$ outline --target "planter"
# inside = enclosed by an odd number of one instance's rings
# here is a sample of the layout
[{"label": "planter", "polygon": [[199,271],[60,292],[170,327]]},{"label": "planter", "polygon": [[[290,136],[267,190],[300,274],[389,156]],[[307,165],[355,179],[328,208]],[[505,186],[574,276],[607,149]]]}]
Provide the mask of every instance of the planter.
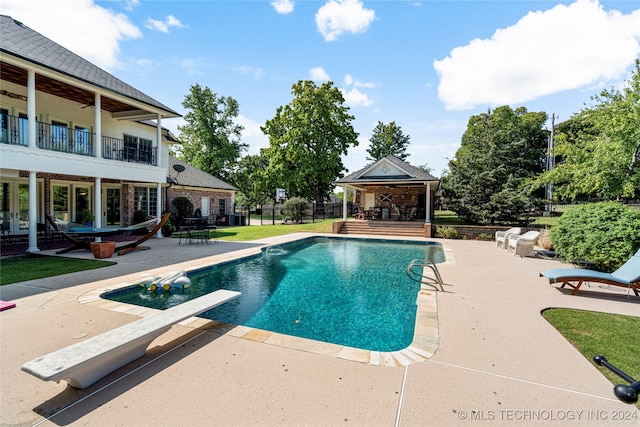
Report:
[{"label": "planter", "polygon": [[95,258],[100,259],[106,258],[110,258],[114,253],[116,244],[115,241],[110,241],[106,242],[90,242],[90,248]]}]

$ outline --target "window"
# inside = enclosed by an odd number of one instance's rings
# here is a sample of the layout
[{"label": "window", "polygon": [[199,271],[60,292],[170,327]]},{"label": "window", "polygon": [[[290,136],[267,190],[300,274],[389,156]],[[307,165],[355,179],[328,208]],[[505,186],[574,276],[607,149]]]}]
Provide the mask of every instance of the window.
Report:
[{"label": "window", "polygon": [[135,201],[135,210],[144,212],[148,216],[157,216],[157,193],[156,188],[146,187],[135,187],[134,193]]},{"label": "window", "polygon": [[67,140],[68,142],[68,133],[67,124],[62,122],[56,121],[52,121],[51,126],[51,146],[53,150],[60,151],[68,151]]},{"label": "window", "polygon": [[8,133],[9,125],[9,113],[7,109],[0,109],[0,139],[2,143],[6,143],[10,142],[9,139],[9,131]]},{"label": "window", "polygon": [[90,129],[84,126],[76,125],[74,129],[74,134],[73,138],[74,146],[74,151],[76,154],[87,155],[91,155],[90,133]]},{"label": "window", "polygon": [[28,145],[28,119],[26,113],[19,113],[18,124],[18,134],[16,139],[18,140],[18,144],[26,146]]},{"label": "window", "polygon": [[75,187],[75,212],[76,218],[74,222],[81,224],[84,223],[83,215],[83,211],[86,209],[91,211],[90,204],[90,189],[87,187]]},{"label": "window", "polygon": [[223,215],[227,213],[226,208],[226,199],[220,199],[219,202],[219,210],[218,214],[221,215]]},{"label": "window", "polygon": [[153,163],[153,159],[152,152],[153,154],[152,142],[151,140],[124,134],[125,160],[135,162],[151,164]]},{"label": "window", "polygon": [[69,187],[65,186],[55,185],[53,188],[53,198],[52,202],[53,208],[53,215],[55,219],[60,221],[66,225],[69,221]]}]

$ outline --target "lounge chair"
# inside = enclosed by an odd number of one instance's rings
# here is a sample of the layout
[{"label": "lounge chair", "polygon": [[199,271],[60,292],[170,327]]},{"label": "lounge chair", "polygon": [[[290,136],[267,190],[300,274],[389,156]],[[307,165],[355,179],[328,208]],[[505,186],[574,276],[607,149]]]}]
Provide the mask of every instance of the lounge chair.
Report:
[{"label": "lounge chair", "polygon": [[560,268],[547,270],[540,272],[540,276],[548,278],[550,284],[558,283],[562,283],[561,288],[568,286],[573,288],[572,295],[576,294],[584,282],[594,282],[603,283],[611,285],[625,287],[633,291],[636,296],[640,296],[640,248],[636,253],[619,268],[615,271],[611,273],[607,273],[599,272],[587,269],[569,268]]},{"label": "lounge chair", "polygon": [[511,235],[508,240],[507,247],[508,251],[514,250],[514,255],[516,255],[531,257],[535,256],[534,247],[537,240],[540,234],[538,231],[529,231],[521,235]]},{"label": "lounge chair", "polygon": [[497,231],[495,234],[495,239],[497,247],[506,249],[507,247],[506,243],[508,243],[509,237],[512,235],[521,235],[521,228],[517,227],[513,227],[505,231]]}]

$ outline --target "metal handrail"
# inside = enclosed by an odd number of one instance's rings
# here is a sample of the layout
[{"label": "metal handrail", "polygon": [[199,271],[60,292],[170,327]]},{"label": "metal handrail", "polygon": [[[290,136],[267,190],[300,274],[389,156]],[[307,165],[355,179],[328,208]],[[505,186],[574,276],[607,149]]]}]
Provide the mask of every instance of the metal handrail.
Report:
[{"label": "metal handrail", "polygon": [[[443,281],[435,263],[429,260],[413,259],[406,269],[406,274],[411,280],[421,284],[424,284],[435,287],[437,290],[444,291],[443,286]],[[435,277],[432,277],[424,273],[426,268],[432,269]],[[422,268],[421,272],[414,271],[414,268]]]}]

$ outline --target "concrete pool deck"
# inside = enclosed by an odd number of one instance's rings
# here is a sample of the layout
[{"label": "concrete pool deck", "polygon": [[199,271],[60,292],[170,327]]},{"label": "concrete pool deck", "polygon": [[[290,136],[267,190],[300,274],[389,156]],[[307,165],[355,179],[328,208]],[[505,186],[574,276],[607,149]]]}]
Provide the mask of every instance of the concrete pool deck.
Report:
[{"label": "concrete pool deck", "polygon": [[[119,265],[96,270],[0,287],[0,299],[14,301],[17,307],[0,313],[0,425],[221,425],[225,426],[340,425],[375,426],[508,425],[640,425],[640,411],[615,399],[611,384],[539,314],[547,307],[564,307],[640,316],[640,298],[627,298],[625,289],[591,284],[575,296],[537,276],[540,270],[562,266],[558,261],[539,258],[520,258],[495,247],[495,242],[444,240],[456,261],[438,266],[445,283],[445,292],[436,293],[439,348],[431,358],[420,363],[396,367],[357,362],[346,358],[249,339],[242,339],[203,320],[178,325],[152,343],[146,355],[81,391],[69,387],[64,383],[43,382],[19,370],[29,360],[137,319],[146,309],[115,309],[87,300],[96,290],[134,282],[142,276],[180,269],[188,269],[257,252],[262,245],[287,241],[291,236],[246,243],[222,242],[196,246],[178,246],[176,239],[150,240],[152,249],[110,259]],[[91,253],[80,251],[65,255],[90,259]]]}]

